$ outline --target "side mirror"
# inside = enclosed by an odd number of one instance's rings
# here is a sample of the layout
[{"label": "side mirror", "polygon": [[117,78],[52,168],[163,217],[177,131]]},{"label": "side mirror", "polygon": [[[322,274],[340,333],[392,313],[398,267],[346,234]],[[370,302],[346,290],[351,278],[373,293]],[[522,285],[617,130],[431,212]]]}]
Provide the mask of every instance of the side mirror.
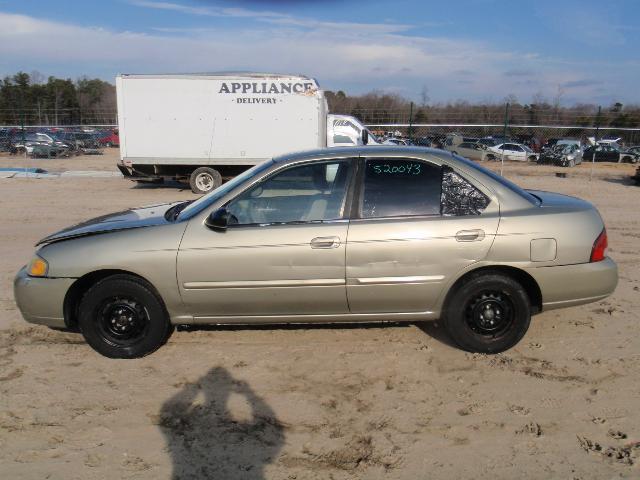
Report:
[{"label": "side mirror", "polygon": [[367,145],[369,140],[369,137],[368,130],[364,129],[362,131],[362,141],[363,145]]},{"label": "side mirror", "polygon": [[205,225],[209,228],[216,231],[225,231],[229,223],[229,212],[224,208],[220,208],[210,214],[205,221]]}]

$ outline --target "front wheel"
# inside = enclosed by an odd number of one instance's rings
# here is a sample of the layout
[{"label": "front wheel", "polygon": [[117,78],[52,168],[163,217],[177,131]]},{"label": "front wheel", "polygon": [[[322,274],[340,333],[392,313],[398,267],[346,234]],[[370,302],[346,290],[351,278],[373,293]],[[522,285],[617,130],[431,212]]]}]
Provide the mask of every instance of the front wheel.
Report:
[{"label": "front wheel", "polygon": [[98,282],[84,295],[79,307],[79,328],[88,344],[96,351],[109,358],[138,358],[153,352],[166,342],[173,330],[161,299],[151,286],[143,280],[129,275],[114,275]]},{"label": "front wheel", "polygon": [[488,353],[497,353],[507,350],[517,344],[525,334],[529,327],[531,315],[530,303],[527,293],[519,283],[510,277],[497,273],[486,273],[472,276],[456,288],[448,298],[444,313],[444,323],[451,338],[463,349],[471,352]]},{"label": "front wheel", "polygon": [[200,194],[205,194],[219,187],[222,183],[222,175],[216,170],[209,167],[200,167],[193,171],[190,177],[190,186],[193,193]]}]

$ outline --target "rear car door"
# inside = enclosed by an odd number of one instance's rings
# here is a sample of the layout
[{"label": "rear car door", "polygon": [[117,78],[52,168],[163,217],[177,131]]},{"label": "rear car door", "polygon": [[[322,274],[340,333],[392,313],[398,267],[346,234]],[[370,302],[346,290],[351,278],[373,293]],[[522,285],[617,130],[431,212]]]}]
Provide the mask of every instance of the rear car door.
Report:
[{"label": "rear car door", "polygon": [[446,283],[461,270],[482,259],[487,255],[496,233],[499,219],[499,206],[488,190],[483,191],[449,167],[415,158],[367,158],[362,160],[357,206],[350,223],[346,253],[346,277],[348,301],[351,313],[376,313],[429,312],[435,305]]},{"label": "rear car door", "polygon": [[346,200],[353,168],[353,158],[296,164],[280,170],[237,196],[225,205],[231,220],[225,232],[213,231],[200,221],[190,221],[180,246],[177,268],[179,286],[183,300],[194,316],[214,321],[218,317],[225,317],[224,322],[233,321],[233,316],[269,316],[276,322],[278,315],[343,314],[348,312],[345,283],[345,249],[348,226]]}]

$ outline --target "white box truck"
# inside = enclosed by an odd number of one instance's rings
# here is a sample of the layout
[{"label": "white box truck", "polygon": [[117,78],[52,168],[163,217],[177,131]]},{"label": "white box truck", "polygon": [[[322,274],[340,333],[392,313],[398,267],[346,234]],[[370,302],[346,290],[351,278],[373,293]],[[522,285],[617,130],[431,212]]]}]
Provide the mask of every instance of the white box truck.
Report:
[{"label": "white box truck", "polygon": [[200,74],[154,75],[121,74],[116,78],[117,100],[120,141],[120,160],[118,167],[125,177],[141,182],[160,182],[166,179],[188,182],[195,193],[205,193],[219,186],[225,178],[234,176],[253,165],[283,153],[316,148],[377,143],[375,137],[354,117],[329,114],[325,96],[315,80],[304,76],[265,74]]}]

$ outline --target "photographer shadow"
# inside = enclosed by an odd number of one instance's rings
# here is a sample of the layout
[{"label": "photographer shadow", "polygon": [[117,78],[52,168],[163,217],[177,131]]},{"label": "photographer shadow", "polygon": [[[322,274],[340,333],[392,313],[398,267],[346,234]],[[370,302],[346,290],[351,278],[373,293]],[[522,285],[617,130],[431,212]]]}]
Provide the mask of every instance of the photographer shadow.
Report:
[{"label": "photographer shadow", "polygon": [[[234,379],[224,367],[214,367],[194,383],[187,384],[176,394],[164,403],[160,412],[160,427],[166,439],[167,449],[171,453],[173,464],[172,480],[201,479],[234,479],[261,480],[265,478],[264,468],[275,460],[284,442],[283,426],[277,419],[271,408],[245,382]],[[228,403],[231,395],[239,395],[251,411],[250,420],[239,420],[234,418],[229,410]]]}]

